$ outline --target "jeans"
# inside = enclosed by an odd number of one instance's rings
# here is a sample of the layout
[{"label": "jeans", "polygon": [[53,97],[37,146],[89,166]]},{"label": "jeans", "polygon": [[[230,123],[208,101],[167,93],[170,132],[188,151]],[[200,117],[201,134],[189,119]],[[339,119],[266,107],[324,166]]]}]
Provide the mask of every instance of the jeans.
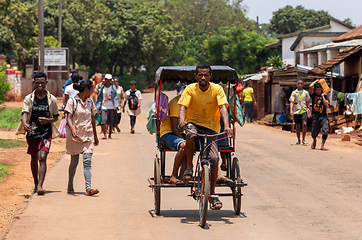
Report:
[{"label": "jeans", "polygon": [[[91,174],[92,176],[91,163],[92,153],[83,153],[83,159],[84,173],[85,183],[86,189],[91,188]],[[76,171],[77,166],[79,161],[79,154],[77,155],[71,155],[71,162],[69,168],[69,176],[68,185],[73,185],[73,181]]]},{"label": "jeans", "polygon": [[[244,102],[246,117],[247,122],[252,122],[253,120],[254,104],[254,102],[252,101],[244,101]],[[250,110],[250,115],[249,113]]]},{"label": "jeans", "polygon": [[131,114],[130,118],[130,122],[131,128],[134,128],[136,121],[136,116],[132,116]]}]

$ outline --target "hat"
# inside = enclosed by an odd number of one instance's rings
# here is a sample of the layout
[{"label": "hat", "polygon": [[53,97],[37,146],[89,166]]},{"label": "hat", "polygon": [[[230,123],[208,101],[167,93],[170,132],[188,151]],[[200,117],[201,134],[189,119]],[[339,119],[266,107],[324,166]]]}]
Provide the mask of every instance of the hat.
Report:
[{"label": "hat", "polygon": [[137,85],[137,82],[133,80],[129,83],[132,85]]},{"label": "hat", "polygon": [[106,74],[104,78],[106,79],[110,79],[111,80],[112,79],[112,75],[110,74]]}]

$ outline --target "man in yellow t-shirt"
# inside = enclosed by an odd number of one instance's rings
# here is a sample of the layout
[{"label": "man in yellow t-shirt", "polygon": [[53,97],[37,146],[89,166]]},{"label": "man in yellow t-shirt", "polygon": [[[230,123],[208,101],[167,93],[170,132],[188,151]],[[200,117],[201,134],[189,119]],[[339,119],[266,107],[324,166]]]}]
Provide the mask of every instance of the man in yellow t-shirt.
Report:
[{"label": "man in yellow t-shirt", "polygon": [[185,147],[186,147],[186,143],[178,127],[179,120],[178,116],[180,109],[180,105],[176,104],[180,98],[180,95],[175,97],[168,103],[169,109],[168,115],[166,120],[161,122],[160,129],[160,141],[162,145],[174,151],[178,151],[175,157],[174,164],[170,180],[171,183],[176,184],[184,184],[178,177],[178,170],[186,156],[186,152]]},{"label": "man in yellow t-shirt", "polygon": [[[196,78],[198,82],[190,85],[185,89],[178,102],[181,106],[179,116],[180,122],[179,127],[183,130],[188,122],[192,124],[191,129],[196,132],[204,134],[215,134],[220,132],[220,113],[224,123],[225,131],[232,136],[233,132],[229,126],[227,109],[228,103],[223,90],[221,86],[210,82],[212,75],[210,64],[199,64],[196,68],[195,78]],[[210,146],[206,150],[211,166],[211,173],[210,200],[212,209],[219,209],[223,206],[221,202],[215,194],[215,188],[218,172],[218,161],[219,159],[217,143],[212,140],[214,139],[208,139]],[[195,135],[189,132],[186,135],[186,146],[187,168],[184,174],[184,180],[192,180],[193,166],[193,157],[195,150]]]},{"label": "man in yellow t-shirt", "polygon": [[249,86],[250,84],[251,83],[246,83],[245,86],[246,87],[242,92],[242,102],[244,109],[245,107],[246,119],[248,123],[252,123],[253,121],[254,104],[255,105],[256,105],[256,101],[253,88]]}]

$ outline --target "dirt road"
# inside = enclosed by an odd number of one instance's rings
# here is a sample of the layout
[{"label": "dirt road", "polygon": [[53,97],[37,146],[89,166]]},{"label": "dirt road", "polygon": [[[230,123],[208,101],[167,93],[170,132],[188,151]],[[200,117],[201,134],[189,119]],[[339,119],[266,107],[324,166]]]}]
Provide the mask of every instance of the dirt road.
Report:
[{"label": "dirt road", "polygon": [[[95,150],[93,161],[93,171],[92,186],[100,190],[100,195],[93,197],[84,197],[84,184],[82,166],[78,167],[75,184],[76,196],[66,195],[68,156],[66,156],[48,171],[45,187],[49,192],[44,196],[33,195],[16,220],[4,233],[3,239],[181,239],[189,238],[220,239],[362,239],[362,163],[360,146],[352,146],[351,143],[343,144],[335,140],[327,141],[328,152],[313,150],[308,147],[294,145],[296,136],[291,133],[254,124],[237,128],[237,155],[242,165],[241,171],[243,178],[248,184],[244,191],[242,214],[238,216],[233,215],[231,197],[222,198],[225,207],[220,211],[209,211],[208,224],[205,229],[198,228],[198,203],[188,196],[190,189],[167,189],[162,191],[161,216],[154,215],[153,206],[153,193],[148,187],[147,178],[153,174],[153,160],[156,152],[155,137],[148,134],[145,127],[147,111],[152,103],[153,94],[145,94],[142,107],[143,115],[137,119],[136,134],[129,134],[129,116],[124,116],[120,133],[115,134],[113,140],[103,140]],[[168,154],[167,170],[169,174],[172,163],[173,154]],[[310,136],[306,140],[312,142]]]}]

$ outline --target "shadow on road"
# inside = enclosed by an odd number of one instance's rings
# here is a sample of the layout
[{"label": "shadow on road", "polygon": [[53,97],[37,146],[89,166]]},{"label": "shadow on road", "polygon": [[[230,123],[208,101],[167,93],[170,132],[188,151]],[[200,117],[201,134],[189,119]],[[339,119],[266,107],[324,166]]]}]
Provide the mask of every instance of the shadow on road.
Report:
[{"label": "shadow on road", "polygon": [[[199,221],[199,211],[197,210],[161,210],[159,217],[160,216],[166,218],[180,218],[180,223],[191,224],[198,223]],[[214,221],[218,221],[223,222],[226,224],[233,224],[235,223],[231,220],[233,219],[238,218],[244,218],[248,217],[243,213],[239,215],[235,215],[234,211],[230,210],[225,210],[215,211],[209,210],[208,212],[207,219],[208,225],[212,225],[213,220]],[[154,214],[154,210],[149,210],[149,214],[153,217],[157,217],[158,216]]]}]

